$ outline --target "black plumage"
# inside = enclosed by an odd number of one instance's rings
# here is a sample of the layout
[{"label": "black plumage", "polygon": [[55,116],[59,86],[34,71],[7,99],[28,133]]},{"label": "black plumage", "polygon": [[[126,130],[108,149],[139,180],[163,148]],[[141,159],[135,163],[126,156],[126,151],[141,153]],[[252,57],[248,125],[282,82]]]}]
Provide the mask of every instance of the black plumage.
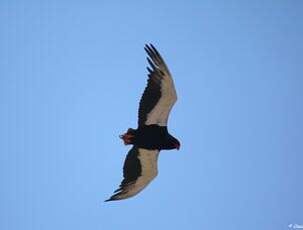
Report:
[{"label": "black plumage", "polygon": [[140,101],[138,115],[138,129],[129,128],[127,132],[120,136],[126,145],[133,145],[133,147],[129,152],[124,163],[123,172],[124,178],[113,196],[110,197],[107,201],[126,199],[135,195],[145,188],[158,174],[157,163],[159,152],[162,150],[179,149],[180,143],[176,138],[169,134],[167,127],[168,116],[173,106],[177,99],[174,83],[170,73],[163,59],[154,46],[150,44],[145,46],[145,50],[149,57],[146,59],[151,67],[147,67],[148,73],[148,79],[147,84]]},{"label": "black plumage", "polygon": [[129,184],[136,180],[141,174],[141,165],[140,161],[138,157],[138,149],[137,147],[133,147],[128,153],[124,163],[123,170],[123,176],[124,178],[121,183],[118,189],[114,191],[115,195],[114,195],[109,199],[105,201],[107,201],[114,200],[123,193],[123,188],[124,188]]}]

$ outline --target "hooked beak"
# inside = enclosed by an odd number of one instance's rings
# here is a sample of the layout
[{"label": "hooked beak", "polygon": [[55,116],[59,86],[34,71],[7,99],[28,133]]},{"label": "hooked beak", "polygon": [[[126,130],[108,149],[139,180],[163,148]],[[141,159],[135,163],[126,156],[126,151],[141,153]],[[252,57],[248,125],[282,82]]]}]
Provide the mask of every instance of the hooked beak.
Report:
[{"label": "hooked beak", "polygon": [[180,144],[175,144],[175,147],[178,151],[180,148]]}]

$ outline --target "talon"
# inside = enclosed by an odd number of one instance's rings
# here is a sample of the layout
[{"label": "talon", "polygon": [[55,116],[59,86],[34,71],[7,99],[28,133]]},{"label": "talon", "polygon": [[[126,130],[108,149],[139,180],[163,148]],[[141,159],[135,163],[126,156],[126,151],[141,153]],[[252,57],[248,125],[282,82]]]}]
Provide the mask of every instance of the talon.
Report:
[{"label": "talon", "polygon": [[127,133],[123,135],[118,136],[124,141],[124,143],[125,145],[132,144],[132,139],[134,136],[130,134],[127,134]]}]

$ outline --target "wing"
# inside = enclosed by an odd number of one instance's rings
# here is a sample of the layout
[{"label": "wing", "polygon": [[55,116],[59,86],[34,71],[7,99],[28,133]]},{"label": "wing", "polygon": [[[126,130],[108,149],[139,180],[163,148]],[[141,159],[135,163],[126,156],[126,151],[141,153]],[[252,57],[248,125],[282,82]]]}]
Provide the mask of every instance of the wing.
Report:
[{"label": "wing", "polygon": [[157,163],[159,152],[159,150],[150,150],[139,148],[134,146],[129,152],[125,160],[123,170],[123,174],[124,178],[121,183],[118,189],[114,191],[115,194],[110,197],[107,201],[112,201],[117,200],[126,199],[135,195],[141,191],[156,177],[158,173],[157,168]]},{"label": "wing", "polygon": [[163,59],[159,53],[152,44],[145,46],[145,50],[149,56],[147,59],[150,65],[147,69],[149,73],[148,76],[148,82],[144,92],[140,101],[139,112],[139,116],[138,125],[141,126],[146,125],[157,124],[160,126],[167,126],[168,117],[171,110],[173,106],[177,99],[177,96],[173,80],[169,71]]}]

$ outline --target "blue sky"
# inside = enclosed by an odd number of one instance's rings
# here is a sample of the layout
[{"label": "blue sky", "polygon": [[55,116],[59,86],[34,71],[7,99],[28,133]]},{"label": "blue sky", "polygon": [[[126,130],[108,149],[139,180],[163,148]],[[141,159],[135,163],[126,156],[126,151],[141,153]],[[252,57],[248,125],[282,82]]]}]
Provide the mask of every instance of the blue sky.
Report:
[{"label": "blue sky", "polygon": [[[290,223],[303,224],[303,188],[302,184],[303,140],[303,77],[303,0],[213,1],[13,1],[2,0],[0,4],[0,99],[1,103],[0,124],[0,176],[1,180],[0,201],[0,230],[104,229],[208,229],[285,230]],[[138,103],[146,83],[146,62],[143,45],[152,42],[163,55],[174,77],[179,99],[170,116],[170,132],[182,141],[181,151],[163,151],[159,158],[159,175],[146,190],[134,198],[119,202],[103,203],[117,187],[122,179],[122,165],[129,147],[124,146],[118,136],[128,128],[136,126]]]}]

